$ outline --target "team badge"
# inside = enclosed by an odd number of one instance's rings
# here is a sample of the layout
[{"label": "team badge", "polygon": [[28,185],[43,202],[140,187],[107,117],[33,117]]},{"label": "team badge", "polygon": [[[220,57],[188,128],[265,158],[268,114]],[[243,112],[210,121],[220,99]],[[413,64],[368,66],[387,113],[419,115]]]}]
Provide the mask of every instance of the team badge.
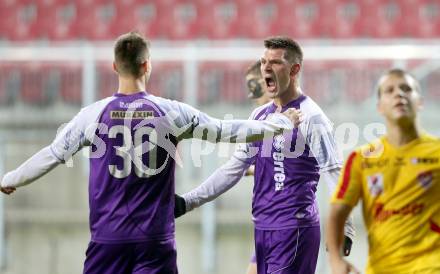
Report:
[{"label": "team badge", "polygon": [[418,181],[421,186],[426,189],[430,188],[432,186],[433,176],[432,172],[431,171],[427,171],[419,174],[417,178],[418,178]]},{"label": "team badge", "polygon": [[278,135],[274,137],[273,146],[277,151],[282,151],[280,150],[284,148],[285,139],[283,135]]},{"label": "team badge", "polygon": [[379,173],[372,175],[367,177],[368,187],[370,194],[375,197],[381,194],[383,191],[384,186],[383,185],[383,175]]}]

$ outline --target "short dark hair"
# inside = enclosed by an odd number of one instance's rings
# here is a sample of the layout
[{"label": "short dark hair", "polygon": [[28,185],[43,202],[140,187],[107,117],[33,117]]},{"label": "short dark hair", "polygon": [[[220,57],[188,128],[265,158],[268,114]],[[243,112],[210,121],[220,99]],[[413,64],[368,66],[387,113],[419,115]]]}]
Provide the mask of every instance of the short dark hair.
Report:
[{"label": "short dark hair", "polygon": [[115,44],[114,49],[114,54],[115,62],[117,69],[119,73],[125,76],[132,76],[137,77],[141,76],[141,69],[140,65],[146,61],[149,57],[149,41],[137,32],[131,31],[133,32],[126,33],[118,37]]},{"label": "short dark hair", "polygon": [[246,75],[253,74],[251,75],[261,76],[261,68],[260,70],[261,65],[261,61],[259,60],[258,60],[248,67],[246,71]]},{"label": "short dark hair", "polygon": [[377,89],[376,87],[378,99],[379,98],[381,97],[381,89],[380,91],[382,80],[383,82],[384,77],[391,76],[391,75],[399,77],[405,77],[407,76],[413,79],[414,81],[415,86],[414,87],[416,91],[420,93],[421,91],[420,84],[418,80],[410,73],[405,70],[398,68],[393,68],[382,74],[377,83]]},{"label": "short dark hair", "polygon": [[264,40],[264,44],[265,48],[270,49],[285,49],[285,53],[284,58],[289,61],[289,62],[294,63],[302,64],[303,58],[303,53],[301,48],[299,44],[291,38],[283,36],[273,36],[275,37],[270,37]]}]

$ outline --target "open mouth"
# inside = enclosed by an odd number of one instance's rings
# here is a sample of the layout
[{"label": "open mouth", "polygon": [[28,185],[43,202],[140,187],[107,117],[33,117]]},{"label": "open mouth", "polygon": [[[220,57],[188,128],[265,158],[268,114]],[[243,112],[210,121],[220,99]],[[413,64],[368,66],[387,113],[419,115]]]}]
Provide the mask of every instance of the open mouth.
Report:
[{"label": "open mouth", "polygon": [[397,108],[402,108],[407,107],[407,104],[404,102],[399,102],[395,104],[394,107]]},{"label": "open mouth", "polygon": [[274,92],[276,88],[276,84],[275,80],[271,77],[273,76],[267,76],[263,79],[265,79],[265,82],[269,92]]}]

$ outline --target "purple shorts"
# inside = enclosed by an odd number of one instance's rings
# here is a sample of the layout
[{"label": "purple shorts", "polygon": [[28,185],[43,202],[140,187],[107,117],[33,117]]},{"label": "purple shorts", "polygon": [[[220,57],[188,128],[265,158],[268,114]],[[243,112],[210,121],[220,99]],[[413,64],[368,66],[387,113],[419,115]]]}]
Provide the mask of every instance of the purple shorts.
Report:
[{"label": "purple shorts", "polygon": [[320,240],[320,227],[302,227],[300,228],[278,230],[261,230],[255,229],[255,238],[257,265],[257,274],[314,274],[316,267],[319,250]]},{"label": "purple shorts", "polygon": [[139,243],[109,244],[103,244],[94,242],[90,242],[86,253],[86,259],[84,265],[84,274],[123,274],[127,273],[134,274],[177,274],[176,252],[174,239],[169,240],[145,242]]}]

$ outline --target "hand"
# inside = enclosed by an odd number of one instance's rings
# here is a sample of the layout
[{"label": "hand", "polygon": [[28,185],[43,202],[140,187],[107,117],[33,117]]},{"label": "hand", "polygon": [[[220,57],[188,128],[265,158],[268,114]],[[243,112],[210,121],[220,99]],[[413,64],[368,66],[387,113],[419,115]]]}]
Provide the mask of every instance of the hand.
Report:
[{"label": "hand", "polygon": [[14,192],[17,189],[14,187],[0,187],[0,191],[3,192],[3,193],[8,195]]},{"label": "hand", "polygon": [[290,108],[288,109],[281,114],[285,115],[292,123],[296,129],[303,120],[303,115],[300,109]]},{"label": "hand", "polygon": [[[344,241],[342,249],[342,252],[344,256],[349,256],[351,252],[352,245],[352,241],[350,237],[346,236],[344,236]],[[326,251],[328,251],[328,248],[326,243]]]},{"label": "hand", "polygon": [[255,173],[255,167],[256,166],[252,165],[246,170],[245,175],[246,176],[253,176]]},{"label": "hand", "polygon": [[331,264],[332,274],[360,274],[360,271],[358,270],[351,264],[345,260],[340,258],[341,259],[331,260]]},{"label": "hand", "polygon": [[176,194],[175,195],[175,202],[174,213],[174,217],[177,218],[185,214],[186,212],[186,203],[184,198]]},{"label": "hand", "polygon": [[352,244],[352,239],[347,236],[344,237],[343,251],[343,255],[345,256],[349,256],[351,252]]}]

